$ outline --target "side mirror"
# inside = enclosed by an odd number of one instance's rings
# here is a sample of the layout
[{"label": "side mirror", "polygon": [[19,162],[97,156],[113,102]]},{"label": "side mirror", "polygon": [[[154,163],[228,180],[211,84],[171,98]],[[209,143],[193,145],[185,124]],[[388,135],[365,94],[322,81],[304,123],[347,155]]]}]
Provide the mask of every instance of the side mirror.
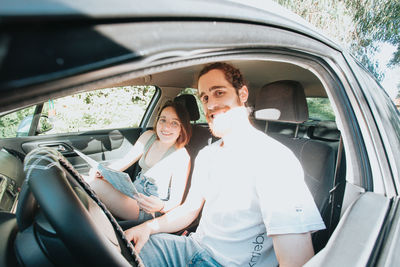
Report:
[{"label": "side mirror", "polygon": [[[54,126],[52,121],[48,117],[48,116],[41,114],[43,115],[40,115],[38,126],[35,134],[41,134],[50,131]],[[28,136],[29,130],[31,126],[33,118],[33,115],[28,115],[22,120],[17,129],[16,137]]]},{"label": "side mirror", "polygon": [[42,114],[39,119],[38,128],[37,126],[36,134],[41,134],[49,131],[53,129],[54,125],[51,119],[49,119],[47,115],[44,115]]},{"label": "side mirror", "polygon": [[30,129],[33,117],[33,115],[28,115],[22,120],[18,126],[16,135],[17,137],[28,136],[29,130]]}]

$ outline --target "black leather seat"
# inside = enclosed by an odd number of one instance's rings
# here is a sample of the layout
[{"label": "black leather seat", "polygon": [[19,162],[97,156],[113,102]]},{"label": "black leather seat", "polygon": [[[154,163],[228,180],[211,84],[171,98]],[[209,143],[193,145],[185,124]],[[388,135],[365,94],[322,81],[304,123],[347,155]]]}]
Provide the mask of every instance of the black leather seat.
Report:
[{"label": "black leather seat", "polygon": [[[266,133],[292,150],[299,160],[304,170],[306,183],[322,216],[323,220],[327,224],[330,214],[329,203],[330,191],[333,187],[336,162],[336,152],[331,144],[319,140],[315,140],[297,136],[301,123],[308,121],[308,110],[304,90],[300,83],[293,81],[278,81],[266,85],[262,87],[256,99],[254,115],[256,122],[265,121],[267,126],[268,122],[280,122],[292,123],[295,127],[295,132],[292,136],[278,133],[268,133],[268,126],[265,127]],[[318,238],[313,237],[314,245],[318,251],[324,244],[325,240],[317,240]]]},{"label": "black leather seat", "polygon": [[[209,143],[209,141],[212,137],[211,133],[209,130],[208,126],[204,125],[200,125],[192,124],[192,136],[189,142],[186,146],[186,148],[191,158],[191,166],[187,184],[184,195],[182,201],[183,203],[186,198],[191,185],[191,176],[192,176],[195,158],[196,158],[199,151]],[[197,121],[200,117],[199,110],[196,99],[193,95],[187,94],[182,94],[174,99],[174,101],[178,102],[184,105],[188,111],[190,116],[190,120],[193,122]]]}]

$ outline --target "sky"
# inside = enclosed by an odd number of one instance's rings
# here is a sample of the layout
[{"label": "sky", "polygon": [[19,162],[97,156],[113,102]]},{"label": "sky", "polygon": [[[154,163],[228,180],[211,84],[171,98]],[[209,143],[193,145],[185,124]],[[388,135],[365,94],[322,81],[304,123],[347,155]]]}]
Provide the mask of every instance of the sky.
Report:
[{"label": "sky", "polygon": [[381,46],[380,50],[376,55],[376,59],[379,60],[380,68],[384,71],[385,75],[385,77],[381,83],[381,84],[385,89],[391,98],[394,99],[396,96],[398,91],[397,86],[400,82],[400,65],[395,68],[390,68],[386,67],[387,64],[390,60],[393,54],[396,49],[393,45],[387,44],[386,43]]}]

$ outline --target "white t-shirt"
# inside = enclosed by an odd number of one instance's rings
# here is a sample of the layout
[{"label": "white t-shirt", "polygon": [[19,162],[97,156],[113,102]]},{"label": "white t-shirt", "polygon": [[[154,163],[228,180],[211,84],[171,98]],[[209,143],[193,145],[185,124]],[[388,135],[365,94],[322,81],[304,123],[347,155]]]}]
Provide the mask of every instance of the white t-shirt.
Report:
[{"label": "white t-shirt", "polygon": [[278,266],[270,235],[296,233],[302,233],[324,229],[325,227],[314,201],[304,181],[304,172],[298,160],[290,150],[278,142],[261,132],[254,129],[234,146],[221,145],[220,141],[202,149],[196,159],[192,185],[193,190],[201,190],[205,201],[201,220],[197,230],[192,237],[208,250],[219,263],[225,266]]}]

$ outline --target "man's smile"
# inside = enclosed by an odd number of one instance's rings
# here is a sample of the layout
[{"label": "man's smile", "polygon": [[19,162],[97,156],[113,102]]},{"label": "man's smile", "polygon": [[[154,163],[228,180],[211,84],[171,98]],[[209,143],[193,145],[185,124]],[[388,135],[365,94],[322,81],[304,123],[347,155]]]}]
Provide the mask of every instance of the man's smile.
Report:
[{"label": "man's smile", "polygon": [[225,107],[218,107],[211,110],[208,110],[207,113],[207,117],[210,121],[214,120],[217,116],[218,115],[226,113],[230,108],[227,106],[223,106]]}]

